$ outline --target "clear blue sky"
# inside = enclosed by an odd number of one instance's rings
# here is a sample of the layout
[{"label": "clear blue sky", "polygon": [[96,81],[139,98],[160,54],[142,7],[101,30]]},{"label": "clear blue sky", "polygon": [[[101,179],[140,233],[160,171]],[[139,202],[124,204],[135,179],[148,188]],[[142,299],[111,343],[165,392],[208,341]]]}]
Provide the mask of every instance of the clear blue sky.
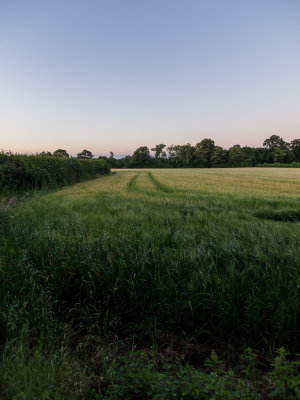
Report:
[{"label": "clear blue sky", "polygon": [[20,152],[33,152],[63,148],[74,154],[86,148],[99,155],[113,151],[117,154],[130,154],[141,145],[197,143],[204,138],[212,138],[218,144],[227,148],[234,144],[261,146],[264,139],[273,134],[278,134],[288,140],[300,137],[300,0],[72,0],[18,0],[0,0],[0,148]]}]

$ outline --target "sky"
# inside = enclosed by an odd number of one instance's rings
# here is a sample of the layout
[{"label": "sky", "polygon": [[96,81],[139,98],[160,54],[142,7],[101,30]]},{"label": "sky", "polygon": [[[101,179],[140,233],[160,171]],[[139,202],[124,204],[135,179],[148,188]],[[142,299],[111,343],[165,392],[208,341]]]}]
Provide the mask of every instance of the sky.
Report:
[{"label": "sky", "polygon": [[0,0],[0,149],[23,153],[51,151],[61,147],[74,155],[85,148],[100,156],[112,151],[117,155],[131,154],[139,146],[152,147],[159,143],[172,144],[197,143],[206,138],[211,138],[218,145],[228,148],[235,144],[254,146],[262,146],[264,140],[275,133],[288,141],[300,137],[300,0],[47,0]]}]

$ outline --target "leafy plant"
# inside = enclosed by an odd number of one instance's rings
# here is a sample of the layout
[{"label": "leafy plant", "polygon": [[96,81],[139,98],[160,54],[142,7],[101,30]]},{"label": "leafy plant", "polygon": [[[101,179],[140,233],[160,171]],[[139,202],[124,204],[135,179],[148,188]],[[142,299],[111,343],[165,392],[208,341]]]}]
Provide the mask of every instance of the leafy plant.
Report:
[{"label": "leafy plant", "polygon": [[245,373],[248,378],[249,379],[254,381],[257,373],[256,362],[257,364],[257,353],[251,348],[249,347],[245,349],[245,356],[246,366]]},{"label": "leafy plant", "polygon": [[290,354],[282,347],[277,350],[277,355],[274,360],[272,364],[274,369],[270,374],[274,382],[274,389],[272,394],[279,399],[286,400],[290,399],[292,400],[300,398],[300,374],[296,372],[300,365],[300,360],[294,361],[289,361],[286,357]]}]

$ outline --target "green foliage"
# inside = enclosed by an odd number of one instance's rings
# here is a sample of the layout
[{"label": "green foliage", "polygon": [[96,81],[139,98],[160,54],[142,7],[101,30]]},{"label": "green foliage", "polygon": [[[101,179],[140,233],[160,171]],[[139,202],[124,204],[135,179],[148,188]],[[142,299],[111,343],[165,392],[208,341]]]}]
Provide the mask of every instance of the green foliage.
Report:
[{"label": "green foliage", "polygon": [[69,155],[66,150],[62,149],[58,149],[53,152],[53,156],[58,157],[69,157]]},{"label": "green foliage", "polygon": [[277,399],[284,400],[289,400],[300,399],[300,372],[299,374],[300,361],[288,361],[287,357],[289,354],[283,346],[277,351],[277,355],[274,360],[272,364],[274,370],[269,374],[272,378],[274,383],[274,387],[272,395]]},{"label": "green foliage", "polygon": [[245,155],[243,150],[240,145],[234,145],[229,149],[229,153],[228,160],[230,165],[241,165],[245,158]]},{"label": "green foliage", "polygon": [[275,163],[271,163],[257,164],[256,167],[262,167],[279,168],[300,168],[300,162],[294,162],[287,164],[277,163],[277,162]]},{"label": "green foliage", "polygon": [[220,359],[214,349],[211,353],[210,359],[206,360],[205,365],[206,367],[210,368],[212,372],[215,372],[219,374],[223,374],[225,373],[224,366],[224,362],[221,360]]},{"label": "green foliage", "polygon": [[195,151],[195,147],[193,146],[189,143],[188,143],[184,145],[172,145],[167,148],[167,150],[169,154],[169,162],[172,167],[177,167],[175,168],[182,167],[186,168],[189,167],[194,167],[195,165],[195,159],[196,155]]},{"label": "green foliage", "polygon": [[77,158],[86,159],[92,159],[94,156],[91,151],[84,149],[83,151],[77,154]]},{"label": "green foliage", "polygon": [[221,146],[215,146],[212,154],[211,159],[212,166],[222,165],[226,165],[228,161],[228,157],[226,149],[225,151]]},{"label": "green foliage", "polygon": [[20,193],[25,191],[29,191],[43,189],[55,188],[93,178],[101,175],[108,174],[110,170],[108,164],[102,160],[83,160],[65,157],[36,156],[16,155],[1,152],[0,155],[0,194],[4,195],[10,193]]},{"label": "green foliage", "polygon": [[290,150],[292,151],[295,161],[300,162],[300,139],[294,139],[290,144]]},{"label": "green foliage", "polygon": [[264,141],[263,145],[268,149],[272,150],[279,147],[280,148],[287,148],[288,144],[288,143],[283,140],[282,138],[277,135],[272,135],[272,136]]},{"label": "green foliage", "polygon": [[287,163],[293,160],[293,154],[290,152],[289,147],[289,143],[285,142],[282,138],[276,135],[272,135],[272,136],[264,141],[263,145],[269,150],[271,158],[271,161],[275,163]]},{"label": "green foliage", "polygon": [[245,349],[245,357],[246,365],[245,374],[249,380],[254,381],[256,377],[257,373],[257,353],[251,348],[249,347]]},{"label": "green foliage", "polygon": [[165,165],[167,155],[165,151],[164,150],[166,146],[165,144],[160,144],[158,145],[157,145],[153,148],[151,148],[151,152],[152,150],[155,154],[154,156],[155,166],[157,167],[161,167]]},{"label": "green foliage", "polygon": [[214,373],[208,374],[195,370],[190,367],[181,367],[174,365],[168,365],[159,370],[155,364],[151,362],[146,362],[143,357],[132,357],[126,361],[124,365],[114,371],[115,373],[110,384],[103,394],[96,396],[96,399],[107,400],[168,400],[172,399],[176,400],[204,400],[208,399],[223,400],[248,400],[256,398],[251,395],[249,386],[247,382],[230,374],[225,373],[221,376]]},{"label": "green foliage", "polygon": [[[215,159],[216,157],[216,153],[214,152],[215,146],[214,141],[210,139],[203,139],[201,142],[196,144],[195,149],[196,159],[196,163],[199,165],[203,165],[206,167],[211,167],[212,163],[212,158],[215,153]],[[222,154],[218,153],[219,157]]]},{"label": "green foliage", "polygon": [[133,166],[136,167],[146,167],[150,165],[151,158],[150,155],[150,151],[148,147],[144,146],[142,147],[140,147],[133,153],[131,161]]}]

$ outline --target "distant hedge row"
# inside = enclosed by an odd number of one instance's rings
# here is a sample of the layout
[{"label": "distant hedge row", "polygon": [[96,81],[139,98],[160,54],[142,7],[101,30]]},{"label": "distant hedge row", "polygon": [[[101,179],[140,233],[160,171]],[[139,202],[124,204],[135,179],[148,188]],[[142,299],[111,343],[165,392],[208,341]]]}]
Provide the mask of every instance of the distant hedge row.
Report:
[{"label": "distant hedge row", "polygon": [[300,162],[293,162],[289,164],[277,163],[271,163],[257,164],[256,167],[260,167],[277,168],[300,168]]},{"label": "distant hedge row", "polygon": [[29,190],[54,188],[94,178],[100,175],[104,175],[110,173],[110,166],[103,160],[92,160],[62,157],[52,157],[28,155],[16,155],[1,152],[0,155],[0,194],[22,192]]}]

